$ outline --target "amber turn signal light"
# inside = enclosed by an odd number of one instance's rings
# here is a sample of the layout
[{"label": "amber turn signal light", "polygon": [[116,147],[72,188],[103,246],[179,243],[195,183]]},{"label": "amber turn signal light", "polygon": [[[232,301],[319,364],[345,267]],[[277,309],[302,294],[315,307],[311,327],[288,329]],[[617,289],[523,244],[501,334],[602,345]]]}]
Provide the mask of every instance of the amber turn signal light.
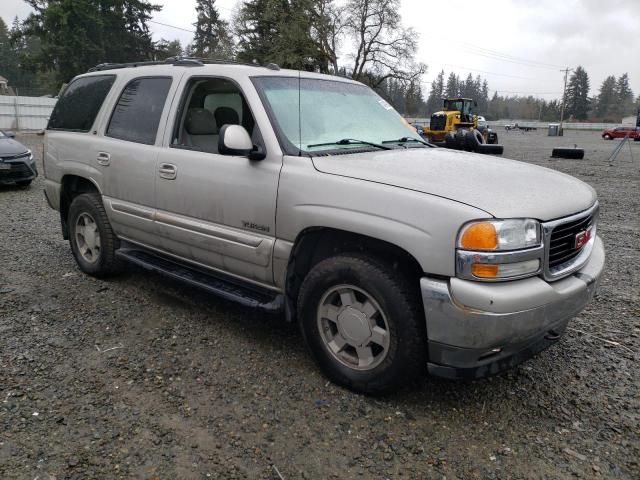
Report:
[{"label": "amber turn signal light", "polygon": [[491,223],[485,222],[487,223],[477,223],[469,225],[463,232],[459,243],[461,248],[472,250],[492,250],[497,248],[498,244],[497,234],[495,226]]},{"label": "amber turn signal light", "polygon": [[472,264],[471,271],[473,275],[479,278],[493,278],[497,277],[499,269],[499,265],[483,264]]}]

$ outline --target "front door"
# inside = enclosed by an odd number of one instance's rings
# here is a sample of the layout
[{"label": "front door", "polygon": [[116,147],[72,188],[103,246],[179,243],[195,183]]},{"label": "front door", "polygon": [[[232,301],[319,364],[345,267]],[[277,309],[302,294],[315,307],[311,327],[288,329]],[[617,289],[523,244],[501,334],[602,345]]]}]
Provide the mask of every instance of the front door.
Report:
[{"label": "front door", "polygon": [[156,230],[163,250],[191,262],[262,284],[272,285],[272,253],[275,237],[275,218],[278,178],[282,162],[281,155],[269,155],[262,161],[251,161],[244,157],[218,154],[219,129],[226,124],[240,124],[256,139],[260,136],[251,111],[239,87],[232,81],[220,78],[198,77],[186,81],[186,87],[172,127],[170,145],[159,153],[156,172]]}]

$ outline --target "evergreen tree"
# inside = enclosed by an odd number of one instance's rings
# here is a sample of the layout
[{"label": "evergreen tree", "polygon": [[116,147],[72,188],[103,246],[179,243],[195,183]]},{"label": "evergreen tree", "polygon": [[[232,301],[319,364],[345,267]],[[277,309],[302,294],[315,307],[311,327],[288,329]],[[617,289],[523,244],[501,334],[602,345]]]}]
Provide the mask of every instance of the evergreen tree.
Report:
[{"label": "evergreen tree", "polygon": [[590,107],[590,100],[588,96],[589,92],[590,84],[589,78],[587,73],[582,66],[578,66],[575,71],[571,76],[567,89],[565,102],[565,106],[567,114],[572,116],[577,120],[587,120]]},{"label": "evergreen tree", "polygon": [[9,31],[6,24],[0,16],[0,72],[10,83],[15,82],[15,78],[19,69],[19,63],[14,54],[14,51],[10,42]]},{"label": "evergreen tree", "polygon": [[625,73],[619,77],[616,82],[616,100],[614,110],[616,117],[616,121],[625,116],[634,113],[633,93],[629,85],[628,73]]},{"label": "evergreen tree", "polygon": [[[481,86],[480,91],[480,97],[478,101],[478,110],[481,114],[485,115],[488,111],[489,93],[489,88],[488,83],[486,79],[484,79]],[[480,79],[480,77],[477,78]]]},{"label": "evergreen tree", "polygon": [[185,52],[179,40],[177,39],[170,41],[166,40],[163,38],[156,43],[156,60],[163,60],[170,57],[176,57],[183,56]]},{"label": "evergreen tree", "polygon": [[0,73],[9,81],[9,85],[13,87],[15,92],[22,95],[43,95],[51,92],[50,84],[51,80],[46,73],[37,71],[34,64],[34,57],[40,53],[40,41],[35,37],[22,34],[22,26],[17,16],[13,21],[11,29],[7,30],[6,24],[0,19]]},{"label": "evergreen tree", "polygon": [[120,1],[108,0],[25,0],[35,11],[24,21],[19,36],[36,36],[40,42],[40,50],[32,60],[32,65],[42,71],[53,71],[58,83],[67,82],[74,76],[85,71],[99,63],[138,61],[154,58],[155,50],[147,24],[153,12],[158,11],[162,8],[145,0],[124,0]]},{"label": "evergreen tree", "polygon": [[477,92],[475,86],[475,82],[470,72],[465,81],[461,83],[460,88],[459,86],[460,96],[466,98],[477,99]]},{"label": "evergreen tree", "polygon": [[460,82],[458,76],[452,72],[449,76],[447,80],[445,92],[445,97],[455,97],[459,96],[459,86]]},{"label": "evergreen tree", "polygon": [[615,77],[611,75],[604,80],[600,88],[599,93],[596,99],[595,110],[595,115],[600,119],[606,121],[612,121],[612,112],[617,102],[617,93],[616,86],[617,86]]},{"label": "evergreen tree", "polygon": [[235,21],[235,29],[238,40],[238,59],[248,62],[256,61],[261,64],[273,62],[283,67],[327,72],[329,62],[322,44],[315,36],[317,18],[312,0],[249,0],[242,5]]},{"label": "evergreen tree", "polygon": [[197,17],[197,21],[194,25],[196,29],[193,41],[190,47],[189,55],[201,58],[212,58],[229,59],[233,57],[233,41],[228,23],[220,18],[219,12],[215,5],[215,0],[197,0],[196,7]]},{"label": "evergreen tree", "polygon": [[430,92],[427,100],[426,107],[426,111],[427,115],[431,115],[433,113],[442,109],[442,102],[444,94],[444,70],[441,70],[436,77],[432,82]]}]

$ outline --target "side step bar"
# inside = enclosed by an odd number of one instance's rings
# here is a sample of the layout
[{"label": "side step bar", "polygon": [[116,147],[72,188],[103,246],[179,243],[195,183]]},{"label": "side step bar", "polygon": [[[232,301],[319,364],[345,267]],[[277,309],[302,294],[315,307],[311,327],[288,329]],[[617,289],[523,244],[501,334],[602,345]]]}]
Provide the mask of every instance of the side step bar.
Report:
[{"label": "side step bar", "polygon": [[284,304],[283,295],[255,287],[242,285],[237,281],[206,273],[153,254],[141,250],[122,248],[116,251],[116,256],[150,271],[154,271],[194,286],[201,288],[222,298],[236,302],[248,307],[257,308],[270,312],[278,312],[283,310]]}]

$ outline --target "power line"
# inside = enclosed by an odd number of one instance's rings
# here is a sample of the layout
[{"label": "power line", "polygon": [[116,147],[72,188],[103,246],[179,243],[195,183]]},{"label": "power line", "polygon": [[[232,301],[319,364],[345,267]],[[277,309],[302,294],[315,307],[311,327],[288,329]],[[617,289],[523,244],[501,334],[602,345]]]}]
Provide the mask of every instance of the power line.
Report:
[{"label": "power line", "polygon": [[496,91],[500,93],[520,94],[537,95],[560,95],[563,93],[561,92],[528,92],[514,91],[510,91],[498,89],[493,89]]},{"label": "power line", "polygon": [[148,20],[149,23],[152,23],[179,30],[192,33],[196,33],[196,31],[194,30],[176,26],[152,20]]},{"label": "power line", "polygon": [[[551,69],[556,70],[554,69],[562,68],[558,65],[538,61],[503,53],[498,51],[482,47],[462,41],[457,41],[453,40],[453,43],[463,46],[463,49],[468,53],[500,61],[518,64],[525,66],[538,68]],[[426,35],[432,38],[437,38],[433,35]]]},{"label": "power line", "polygon": [[455,68],[459,68],[465,70],[473,71],[490,75],[500,76],[528,80],[539,80],[532,77],[525,77],[506,74],[496,72],[492,72],[483,70],[475,69],[469,67],[446,63],[441,64],[441,65]]},{"label": "power line", "polygon": [[517,63],[533,67],[556,69],[561,66],[548,63],[531,60],[516,56],[499,52],[498,51],[489,49],[464,42],[458,42],[461,44],[466,46],[471,49],[469,53],[474,53],[478,55],[514,63]]}]

